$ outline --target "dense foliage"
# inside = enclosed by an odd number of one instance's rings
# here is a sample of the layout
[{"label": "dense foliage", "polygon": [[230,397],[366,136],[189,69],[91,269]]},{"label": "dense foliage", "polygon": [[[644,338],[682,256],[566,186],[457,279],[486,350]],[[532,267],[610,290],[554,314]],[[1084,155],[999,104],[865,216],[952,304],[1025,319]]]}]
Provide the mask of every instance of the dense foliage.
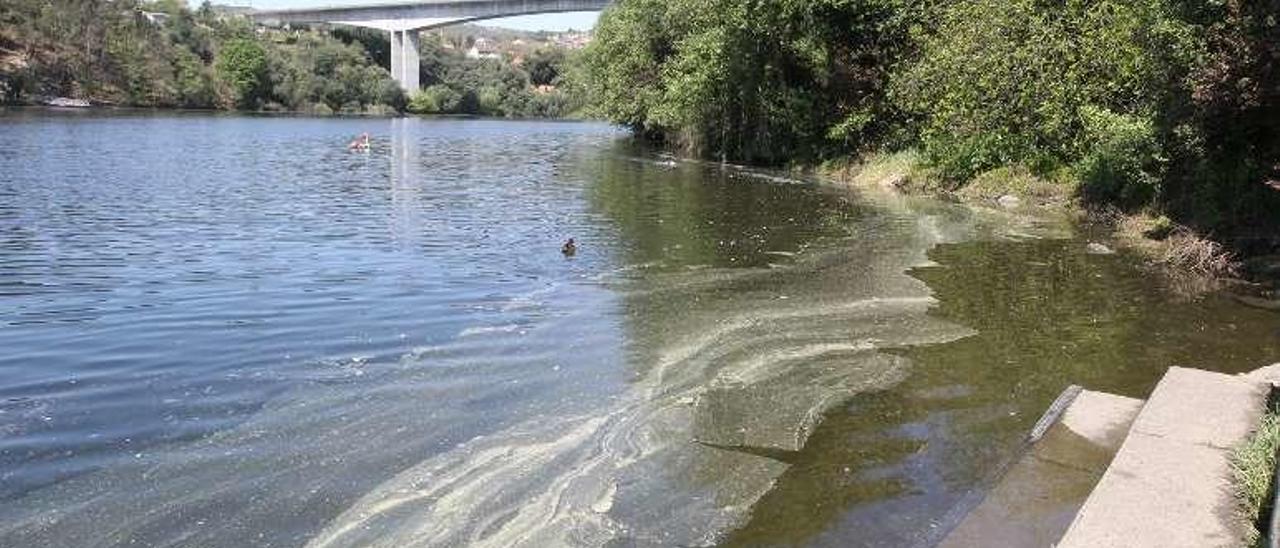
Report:
[{"label": "dense foliage", "polygon": [[0,4],[0,93],[8,103],[43,96],[67,96],[120,105],[175,107],[359,111],[402,108],[405,98],[385,69],[379,68],[352,35],[337,37],[327,32],[255,29],[246,19],[216,12],[208,3],[193,12],[177,0],[146,2],[138,0],[8,0]]},{"label": "dense foliage", "polygon": [[[942,12],[939,32],[924,38],[919,60],[895,77],[897,98],[921,120],[919,131],[924,150],[949,176],[962,179],[1007,163],[1022,162],[1040,167],[1060,165],[1091,156],[1092,173],[1126,171],[1145,180],[1147,166],[1113,166],[1113,154],[1141,148],[1153,126],[1151,122],[1178,89],[1198,51],[1189,26],[1170,16],[1162,0],[1131,0],[1075,1],[1047,3],[1036,0],[961,0]],[[1096,143],[1107,150],[1093,150]]]},{"label": "dense foliage", "polygon": [[230,88],[233,100],[240,106],[252,106],[267,90],[267,59],[263,47],[253,40],[238,38],[226,42],[218,53],[215,66],[218,75]]},{"label": "dense foliage", "polygon": [[504,117],[541,117],[556,118],[570,115],[580,108],[581,100],[571,92],[564,79],[570,61],[566,52],[559,48],[542,48],[521,59],[512,59],[507,56],[495,58],[468,58],[458,48],[446,49],[440,40],[424,36],[421,47],[421,82],[425,89],[410,98],[409,111],[423,114],[465,114]]},{"label": "dense foliage", "polygon": [[1209,53],[1196,67],[1190,82],[1192,102],[1188,110],[1175,113],[1170,133],[1171,176],[1164,182],[1166,205],[1175,216],[1194,219],[1205,226],[1231,228],[1243,238],[1261,241],[1280,230],[1280,206],[1272,189],[1256,183],[1261,179],[1280,189],[1280,0],[1242,0],[1192,2],[1200,9],[1193,13],[1200,24]]},{"label": "dense foliage", "polygon": [[901,16],[909,10],[896,0],[787,0],[767,1],[715,0],[627,0],[606,13],[587,52],[586,91],[601,115],[646,133],[666,135],[691,152],[736,160],[775,162],[798,157],[811,158],[888,137],[899,115],[884,98],[890,70],[908,51],[909,20]]},{"label": "dense foliage", "polygon": [[1084,199],[1130,209],[1156,209],[1216,232],[1264,232],[1280,225],[1280,195],[1263,182],[1280,179],[1280,82],[1280,0],[669,0],[623,0],[604,15],[584,59],[583,83],[595,113],[696,154],[726,160],[766,163],[813,162],[876,150],[915,148],[946,184],[958,187],[989,170],[1017,167],[1075,188]]}]

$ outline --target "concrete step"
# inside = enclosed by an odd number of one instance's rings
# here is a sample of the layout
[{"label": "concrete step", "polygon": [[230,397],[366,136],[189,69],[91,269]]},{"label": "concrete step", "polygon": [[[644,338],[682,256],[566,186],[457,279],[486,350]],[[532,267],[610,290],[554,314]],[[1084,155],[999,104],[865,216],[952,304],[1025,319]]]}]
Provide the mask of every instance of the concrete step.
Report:
[{"label": "concrete step", "polygon": [[1061,416],[1031,448],[1029,452],[1012,465],[995,486],[938,545],[942,548],[1048,547],[1061,538],[1090,492],[1104,473],[1142,407],[1143,401],[1099,392],[1083,391],[1078,394]]},{"label": "concrete step", "polygon": [[1127,547],[1154,548],[1241,546],[1245,525],[1236,518],[1229,463],[1229,450],[1248,437],[1263,413],[1268,386],[1257,377],[1227,375],[1181,368],[1171,368],[1141,409],[1121,447],[1057,546],[1061,548]]}]

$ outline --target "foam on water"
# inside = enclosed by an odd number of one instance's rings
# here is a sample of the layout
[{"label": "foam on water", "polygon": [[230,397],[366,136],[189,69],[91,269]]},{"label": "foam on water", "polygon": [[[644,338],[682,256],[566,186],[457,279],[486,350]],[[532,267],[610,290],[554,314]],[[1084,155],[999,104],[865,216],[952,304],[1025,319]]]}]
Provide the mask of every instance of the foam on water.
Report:
[{"label": "foam on water", "polygon": [[466,328],[459,333],[458,337],[468,337],[488,335],[500,335],[517,333],[525,327],[519,324],[506,324],[508,325],[490,326],[478,326]]}]

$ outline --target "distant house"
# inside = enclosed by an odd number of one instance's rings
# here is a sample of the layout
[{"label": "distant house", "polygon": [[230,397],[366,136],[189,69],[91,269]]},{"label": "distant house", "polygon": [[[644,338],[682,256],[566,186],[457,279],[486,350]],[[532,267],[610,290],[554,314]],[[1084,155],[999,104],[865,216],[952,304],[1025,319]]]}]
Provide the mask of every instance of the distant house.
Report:
[{"label": "distant house", "polygon": [[140,14],[150,23],[157,26],[162,26],[171,18],[170,14],[159,12],[140,11]]},{"label": "distant house", "polygon": [[584,48],[591,43],[593,36],[591,32],[567,32],[559,34],[555,38],[556,44],[567,49],[575,50]]},{"label": "distant house", "polygon": [[477,38],[473,46],[467,51],[466,56],[472,59],[497,59],[502,56],[495,44],[486,38]]}]

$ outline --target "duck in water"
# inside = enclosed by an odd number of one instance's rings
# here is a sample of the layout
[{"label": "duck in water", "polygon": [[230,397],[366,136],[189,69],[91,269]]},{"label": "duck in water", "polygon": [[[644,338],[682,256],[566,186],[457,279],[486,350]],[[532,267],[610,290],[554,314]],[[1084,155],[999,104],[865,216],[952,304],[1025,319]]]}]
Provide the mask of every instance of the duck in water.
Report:
[{"label": "duck in water", "polygon": [[562,248],[562,254],[567,257],[571,257],[575,256],[577,251],[577,247],[574,239],[570,238],[564,245]]},{"label": "duck in water", "polygon": [[369,150],[371,146],[369,133],[363,133],[348,145],[349,150],[356,151],[365,151]]}]

